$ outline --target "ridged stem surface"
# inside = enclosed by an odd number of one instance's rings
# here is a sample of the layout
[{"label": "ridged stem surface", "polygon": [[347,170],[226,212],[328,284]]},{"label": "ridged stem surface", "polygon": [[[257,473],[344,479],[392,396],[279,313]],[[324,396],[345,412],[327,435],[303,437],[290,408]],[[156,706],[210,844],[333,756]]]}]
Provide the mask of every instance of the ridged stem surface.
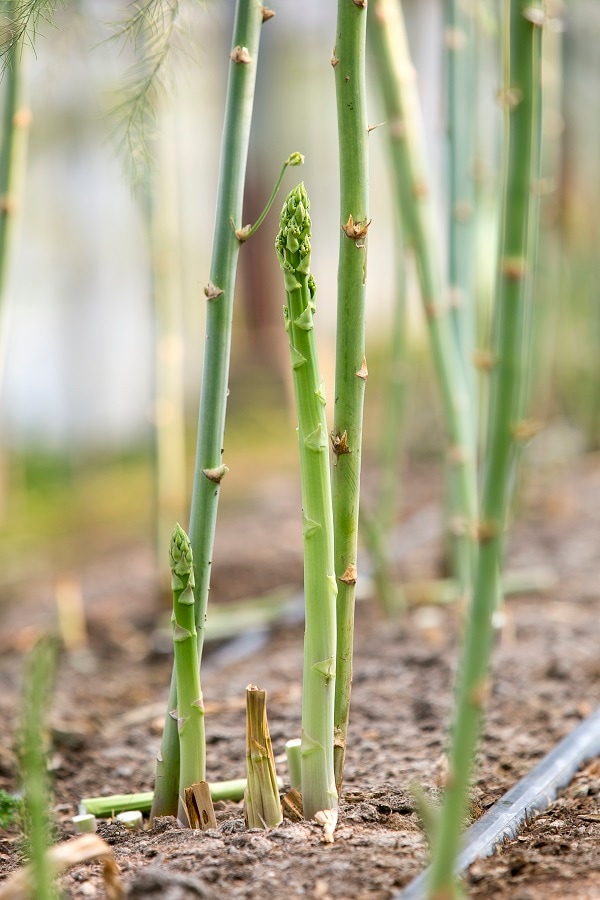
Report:
[{"label": "ridged stem surface", "polygon": [[[240,243],[231,226],[241,227],[242,206],[261,29],[267,14],[258,0],[238,0],[236,7],[222,143],[217,202],[209,283],[205,289],[207,301],[206,332],[196,454],[189,534],[196,567],[195,607],[199,661],[202,653],[220,483],[227,470],[222,461],[228,386],[234,292]],[[179,772],[178,737],[174,721],[167,715],[158,764],[152,815],[176,815]],[[175,680],[173,676],[169,701],[170,711],[176,706]]]},{"label": "ridged stem surface", "polygon": [[365,56],[367,3],[338,0],[336,39],[332,60],[335,74],[340,172],[340,236],[338,278],[334,423],[332,439],[335,457],[332,475],[333,509],[335,537],[335,570],[338,588],[337,603],[337,646],[335,712],[335,780],[339,792],[342,786],[348,726],[352,672],[359,508],[364,393],[368,373],[365,356],[365,311],[368,215],[368,130],[365,79]]},{"label": "ridged stem surface", "polygon": [[509,48],[509,79],[503,91],[507,131],[507,146],[496,302],[494,314],[494,368],[491,375],[490,413],[482,498],[482,515],[479,527],[480,543],[474,599],[470,613],[457,695],[457,708],[449,766],[448,783],[437,833],[434,837],[429,898],[453,897],[453,866],[459,847],[463,820],[467,809],[470,778],[488,684],[489,660],[493,635],[492,616],[497,596],[499,572],[502,561],[503,538],[517,447],[524,427],[520,420],[523,380],[529,349],[525,344],[531,299],[531,281],[537,223],[532,212],[538,209],[531,201],[532,189],[538,177],[540,140],[539,134],[541,29],[544,19],[541,4],[514,0],[506,1],[504,11],[504,32]]},{"label": "ridged stem surface", "polygon": [[305,618],[302,714],[301,775],[304,816],[311,819],[320,811],[338,809],[333,766],[333,738],[336,644],[336,583],[334,569],[333,520],[324,386],[319,370],[314,332],[315,284],[310,271],[310,252],[311,228],[306,191],[302,183],[289,194],[282,212],[276,248],[284,276],[287,303],[283,310],[289,342],[297,414],[303,518]]}]

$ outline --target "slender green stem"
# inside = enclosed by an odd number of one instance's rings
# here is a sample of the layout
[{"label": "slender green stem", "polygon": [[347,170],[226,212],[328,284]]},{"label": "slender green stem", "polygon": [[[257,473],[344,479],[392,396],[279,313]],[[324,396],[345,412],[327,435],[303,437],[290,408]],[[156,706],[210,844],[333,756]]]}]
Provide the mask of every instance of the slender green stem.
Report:
[{"label": "slender green stem", "polygon": [[366,108],[365,57],[367,3],[338,0],[336,39],[332,60],[335,74],[340,172],[340,209],[341,223],[338,274],[335,395],[334,421],[332,437],[335,460],[332,477],[333,509],[335,536],[335,570],[338,587],[337,608],[337,643],[335,709],[335,777],[337,789],[341,791],[345,758],[351,691],[355,595],[357,575],[357,555],[364,391],[368,374],[365,355],[365,311],[368,214],[368,128]]},{"label": "slender green stem", "polygon": [[[2,81],[4,88],[1,143],[0,148],[0,388],[2,381],[6,349],[8,322],[8,307],[6,295],[6,286],[11,240],[25,168],[28,135],[31,116],[29,110],[23,105],[22,86],[23,55],[25,50],[20,39],[11,45],[8,51],[2,76]],[[14,14],[14,3],[4,4],[8,18]]]},{"label": "slender green stem", "polygon": [[448,281],[451,305],[450,315],[470,396],[470,405],[474,415],[477,408],[475,367],[473,361],[476,339],[476,318],[473,290],[474,232],[474,211],[475,199],[473,178],[475,109],[473,90],[477,87],[475,63],[474,11],[460,0],[449,0],[446,4],[447,16],[446,42],[447,78],[448,182]]},{"label": "slender green stem", "polygon": [[369,17],[369,36],[393,143],[393,172],[404,225],[405,241],[414,254],[421,295],[425,310],[432,353],[439,383],[446,426],[450,441],[449,460],[455,471],[456,490],[452,492],[453,506],[449,524],[451,535],[457,546],[458,575],[463,585],[466,599],[470,599],[473,569],[476,555],[475,526],[477,514],[476,463],[474,451],[473,418],[465,375],[452,329],[442,276],[440,249],[425,171],[425,156],[422,145],[420,111],[413,68],[409,54],[401,6],[396,0],[374,0],[374,14]]},{"label": "slender green stem", "polygon": [[50,900],[53,895],[51,871],[47,860],[46,851],[50,842],[50,788],[47,770],[47,752],[44,742],[46,712],[51,701],[51,694],[56,666],[56,645],[51,639],[43,638],[33,650],[28,663],[23,694],[23,712],[21,746],[21,776],[23,784],[29,850],[33,873],[33,895],[41,900]]},{"label": "slender green stem", "polygon": [[541,3],[505,0],[504,31],[510,56],[509,78],[503,93],[507,123],[507,144],[503,211],[494,325],[494,355],[496,363],[491,376],[491,404],[482,500],[482,518],[479,530],[480,544],[474,600],[468,624],[458,689],[456,718],[450,758],[448,783],[438,830],[434,838],[429,898],[451,897],[453,886],[453,867],[459,847],[462,822],[467,809],[469,780],[479,733],[486,690],[493,631],[492,616],[496,599],[511,481],[519,438],[519,418],[522,402],[522,381],[529,349],[523,341],[529,337],[527,305],[531,303],[531,285],[533,253],[537,223],[533,220],[531,199],[532,185],[539,173],[539,134],[541,29],[544,19]]},{"label": "slender green stem", "polygon": [[306,192],[302,183],[289,194],[282,212],[276,248],[284,276],[287,301],[284,314],[288,334],[298,421],[301,487],[303,512],[305,619],[302,720],[301,775],[304,816],[313,819],[318,812],[338,809],[333,766],[333,738],[336,644],[335,604],[337,591],[334,570],[333,522],[324,388],[318,366],[313,318],[315,311],[315,283],[310,271],[310,253],[311,225]]},{"label": "slender green stem", "polygon": [[287,158],[282,167],[274,187],[265,207],[254,225],[247,225],[240,229],[236,229],[232,220],[232,226],[237,238],[242,242],[248,240],[261,226],[268,214],[279,191],[283,178],[288,166],[298,166],[303,164],[304,156],[296,151]]},{"label": "slender green stem", "polygon": [[[471,427],[472,443],[470,452],[475,460],[477,455],[477,422],[478,400],[476,369],[473,360],[476,342],[476,315],[473,281],[475,202],[473,173],[474,161],[474,144],[475,106],[473,93],[477,88],[475,60],[474,10],[459,0],[450,0],[446,3],[447,19],[446,39],[448,163],[448,288],[450,303],[450,315],[460,363],[463,369],[472,420]],[[472,576],[469,558],[458,541],[450,540],[450,550],[454,557],[452,567],[464,593],[468,593]],[[447,470],[447,497],[448,523],[452,522],[453,511],[460,502],[460,486],[457,482],[456,468],[450,465]]]},{"label": "slender green stem", "polygon": [[[240,223],[261,29],[262,23],[271,16],[258,0],[238,0],[236,7],[221,154],[217,205],[209,283],[205,289],[207,301],[206,338],[189,534],[196,568],[195,608],[199,661],[202,653],[220,483],[227,470],[222,461],[228,385],[234,291],[240,245],[229,222]],[[167,714],[158,764],[152,815],[176,815],[179,774],[178,736],[175,721]],[[176,708],[176,690],[173,676],[169,700],[169,710]]]},{"label": "slender green stem", "polygon": [[400,490],[399,465],[402,437],[406,389],[407,361],[406,278],[406,257],[403,248],[403,237],[399,217],[396,215],[397,247],[402,249],[396,254],[396,299],[394,307],[386,374],[388,378],[382,404],[383,418],[381,425],[379,454],[380,460],[379,480],[376,503],[373,509],[368,511],[361,507],[361,533],[371,559],[372,574],[376,595],[386,615],[392,615],[402,603],[402,593],[394,582],[392,562],[390,556],[389,538],[398,506]]},{"label": "slender green stem", "polygon": [[171,583],[173,594],[173,609],[172,620],[175,668],[177,688],[177,718],[180,752],[180,763],[178,817],[184,825],[188,819],[184,800],[186,788],[205,780],[205,751],[204,708],[201,689],[194,607],[194,577],[193,556],[189,539],[181,527],[177,525],[173,532],[170,549]]}]

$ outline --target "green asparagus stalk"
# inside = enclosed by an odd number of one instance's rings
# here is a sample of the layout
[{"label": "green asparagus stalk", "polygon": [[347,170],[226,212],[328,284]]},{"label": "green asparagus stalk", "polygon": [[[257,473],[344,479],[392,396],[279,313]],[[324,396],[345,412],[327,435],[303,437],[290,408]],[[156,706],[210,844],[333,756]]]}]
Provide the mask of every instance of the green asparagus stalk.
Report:
[{"label": "green asparagus stalk", "polygon": [[246,740],[247,786],[245,794],[245,820],[248,828],[275,828],[282,822],[283,816],[279,793],[272,746],[267,719],[266,704],[266,692],[253,685],[246,687]]},{"label": "green asparagus stalk", "polygon": [[459,562],[456,573],[466,599],[470,600],[473,568],[476,555],[475,526],[477,514],[476,465],[474,450],[474,428],[468,388],[453,332],[443,285],[439,244],[425,171],[425,155],[422,147],[420,113],[414,71],[409,54],[401,7],[397,0],[374,0],[374,15],[369,17],[369,37],[394,146],[392,168],[402,215],[406,243],[414,255],[422,300],[424,305],[433,357],[439,383],[446,427],[450,442],[448,459],[455,472],[456,490],[452,492],[452,508],[449,526]]},{"label": "green asparagus stalk", "polygon": [[184,800],[185,789],[205,779],[205,752],[204,709],[201,689],[194,607],[194,575],[193,556],[188,536],[178,524],[173,531],[170,550],[171,585],[173,593],[173,610],[172,619],[177,696],[177,717],[180,751],[180,763],[178,817],[183,824],[188,821]]},{"label": "green asparagus stalk", "polygon": [[367,0],[338,0],[336,42],[332,57],[335,77],[339,150],[341,227],[338,269],[335,400],[332,440],[335,457],[332,482],[335,553],[335,571],[338,589],[337,604],[337,642],[334,735],[335,782],[340,793],[343,777],[351,691],[355,598],[357,575],[357,552],[364,393],[368,374],[365,355],[365,317],[368,211],[368,128],[366,108],[365,53],[367,14]]},{"label": "green asparagus stalk", "polygon": [[470,407],[474,415],[477,407],[475,369],[473,362],[476,340],[476,320],[473,290],[474,230],[474,182],[473,178],[475,107],[472,91],[476,88],[474,19],[474,10],[459,0],[449,0],[446,4],[447,16],[446,36],[448,165],[448,280],[451,303],[450,314],[469,393]]},{"label": "green asparagus stalk", "polygon": [[333,522],[324,388],[318,365],[313,323],[315,308],[315,281],[310,273],[311,229],[308,197],[301,183],[289,194],[282,211],[276,249],[283,272],[287,301],[284,311],[285,326],[288,334],[298,421],[304,545],[304,583],[306,611],[303,676],[301,774],[304,816],[313,819],[317,813],[329,811],[334,820],[337,815],[337,797],[333,766],[334,704],[336,646],[336,581],[334,571]]},{"label": "green asparagus stalk", "polygon": [[[476,369],[473,360],[476,342],[476,313],[473,289],[474,232],[474,143],[475,105],[473,93],[477,85],[475,61],[474,8],[468,7],[459,0],[450,0],[445,4],[447,13],[446,44],[448,164],[448,288],[450,303],[450,315],[460,363],[463,368],[472,422],[472,444],[470,451],[475,459],[477,455],[477,422],[478,400]],[[454,557],[452,567],[463,589],[470,584],[471,572],[462,568],[468,563],[458,542],[450,540],[449,548]],[[460,485],[456,485],[457,477],[455,467],[450,465],[447,469],[447,490],[446,507],[449,524],[452,520],[453,509],[460,500]]]},{"label": "green asparagus stalk", "polygon": [[[11,39],[3,64],[2,82],[4,87],[1,142],[0,147],[0,387],[2,382],[6,349],[8,322],[8,306],[6,296],[6,285],[12,235],[25,169],[28,136],[31,114],[23,103],[22,77],[24,46],[21,38]],[[10,33],[14,32],[15,3],[2,3],[2,11],[6,18],[5,28]],[[1,44],[6,45],[6,37]]]},{"label": "green asparagus stalk", "polygon": [[519,416],[522,403],[522,380],[530,348],[524,343],[531,293],[532,262],[535,244],[537,204],[531,202],[532,187],[539,174],[540,138],[540,82],[541,30],[544,20],[543,4],[511,0],[504,5],[504,32],[509,52],[509,74],[503,94],[507,131],[503,211],[494,326],[494,368],[491,375],[491,403],[479,533],[480,546],[474,600],[469,618],[457,698],[457,709],[449,766],[448,782],[438,830],[434,837],[429,898],[439,898],[452,896],[454,862],[459,848],[461,825],[467,808],[469,783],[487,688],[489,661],[493,633],[492,616],[495,604],[512,475],[520,434]]},{"label": "green asparagus stalk", "polygon": [[40,900],[50,900],[54,895],[52,884],[52,873],[46,851],[50,843],[50,788],[47,770],[47,756],[45,744],[45,715],[50,703],[52,686],[56,667],[56,645],[51,639],[42,638],[34,648],[28,662],[23,693],[23,714],[20,747],[20,764],[26,820],[26,826],[32,870],[32,894]]},{"label": "green asparagus stalk", "polygon": [[401,449],[406,390],[407,360],[406,271],[406,256],[403,250],[403,237],[398,214],[396,218],[397,247],[402,249],[396,254],[396,294],[386,368],[388,379],[382,404],[383,416],[379,446],[379,481],[376,502],[372,510],[360,509],[361,533],[371,560],[373,582],[376,595],[386,616],[392,615],[402,604],[402,592],[394,581],[389,543],[389,535],[394,523],[400,496],[399,460],[401,456]]},{"label": "green asparagus stalk", "polygon": [[[257,0],[237,0],[231,53],[220,167],[217,205],[209,283],[205,289],[207,309],[205,350],[189,533],[196,568],[195,611],[199,661],[202,656],[203,643],[220,484],[227,470],[222,460],[228,385],[234,291],[240,242],[231,226],[232,221],[238,228],[241,223],[243,196],[259,46],[262,23],[273,15]],[[179,750],[176,724],[167,713],[157,769],[152,815],[176,815],[179,775]],[[176,687],[173,675],[168,706],[169,711],[176,707]]]}]

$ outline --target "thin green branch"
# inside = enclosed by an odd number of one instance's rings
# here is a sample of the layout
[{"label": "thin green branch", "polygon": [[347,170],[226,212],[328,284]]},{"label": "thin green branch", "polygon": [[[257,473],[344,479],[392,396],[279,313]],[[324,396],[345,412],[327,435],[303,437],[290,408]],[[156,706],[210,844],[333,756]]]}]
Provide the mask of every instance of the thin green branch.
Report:
[{"label": "thin green branch", "polygon": [[237,230],[232,220],[231,223],[235,234],[240,242],[245,242],[259,229],[267,216],[279,191],[285,172],[289,166],[297,166],[302,165],[304,161],[304,157],[301,153],[295,152],[289,156],[283,164],[277,180],[265,207],[254,225],[247,225]]}]

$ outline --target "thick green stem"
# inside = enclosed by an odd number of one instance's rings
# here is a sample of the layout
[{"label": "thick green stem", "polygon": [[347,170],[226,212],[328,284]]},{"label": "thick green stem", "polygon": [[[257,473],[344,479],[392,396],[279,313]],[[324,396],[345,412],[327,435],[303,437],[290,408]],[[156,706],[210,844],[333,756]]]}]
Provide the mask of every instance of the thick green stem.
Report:
[{"label": "thick green stem", "polygon": [[310,228],[309,203],[303,184],[289,194],[283,209],[275,247],[284,273],[287,301],[284,314],[288,334],[298,421],[301,486],[303,512],[305,620],[302,720],[301,775],[304,816],[313,819],[318,812],[338,809],[333,766],[333,740],[336,638],[335,605],[337,591],[334,570],[333,522],[324,387],[318,367],[313,320],[315,309],[315,283],[310,271]]},{"label": "thick green stem", "polygon": [[[260,38],[262,23],[271,16],[258,0],[238,0],[236,7],[221,154],[217,205],[209,283],[205,289],[207,301],[206,337],[189,533],[196,567],[195,607],[199,661],[202,653],[220,483],[227,470],[222,461],[228,386],[234,292],[240,243],[230,224],[241,224],[243,196]],[[158,765],[152,815],[175,815],[177,806],[177,788],[179,777],[178,737],[175,722],[167,714]],[[175,678],[172,677],[168,709],[176,708]]]},{"label": "thick green stem", "polygon": [[[114,795],[105,797],[83,798],[80,804],[80,808],[99,817],[114,817],[117,813],[129,810],[138,810],[144,813],[150,813],[154,796],[153,792],[143,792],[136,794]],[[211,797],[214,803],[227,800],[237,802],[243,799],[247,783],[246,779],[235,779],[233,780],[213,783],[209,785]],[[278,786],[283,787],[283,782],[278,779]]]},{"label": "thick green stem", "polygon": [[454,470],[453,507],[449,525],[459,560],[457,575],[463,584],[465,595],[469,596],[476,550],[474,537],[477,514],[476,461],[474,452],[473,421],[468,388],[449,316],[449,309],[441,272],[441,256],[425,171],[425,154],[422,146],[420,114],[414,71],[409,54],[401,7],[397,0],[374,0],[374,14],[369,17],[369,35],[393,143],[393,171],[404,227],[405,241],[414,253],[419,284],[426,315],[431,347],[440,388],[446,427],[450,439],[449,460]]},{"label": "thick green stem", "polygon": [[364,392],[368,373],[365,356],[365,310],[368,215],[368,128],[366,108],[365,55],[367,3],[350,0],[338,0],[336,39],[332,60],[335,74],[340,170],[340,209],[341,223],[338,274],[335,401],[332,441],[336,457],[332,476],[333,510],[335,537],[335,570],[338,588],[337,605],[337,643],[335,709],[335,779],[338,793],[342,786],[348,726],[352,672],[355,594],[357,575],[357,555]]},{"label": "thick green stem", "polygon": [[172,622],[177,693],[177,719],[180,753],[178,817],[184,825],[188,820],[184,799],[186,788],[205,780],[205,753],[204,708],[201,689],[194,607],[194,575],[193,556],[189,540],[181,526],[177,525],[173,532],[170,549],[171,585],[173,596],[173,607]]},{"label": "thick green stem", "polygon": [[541,29],[544,19],[541,3],[508,0],[505,4],[504,25],[510,56],[509,79],[503,93],[507,123],[507,146],[503,211],[494,325],[494,367],[491,377],[491,403],[482,500],[482,518],[479,529],[480,544],[474,600],[469,619],[457,697],[457,708],[446,793],[438,829],[434,839],[429,898],[451,897],[453,888],[453,867],[459,847],[462,822],[467,809],[469,782],[480,726],[488,679],[489,659],[493,635],[492,616],[496,600],[506,518],[517,446],[520,437],[519,420],[522,402],[522,382],[529,350],[524,341],[528,337],[528,306],[531,302],[531,285],[533,254],[537,224],[532,215],[531,192],[539,172],[539,132]]}]

